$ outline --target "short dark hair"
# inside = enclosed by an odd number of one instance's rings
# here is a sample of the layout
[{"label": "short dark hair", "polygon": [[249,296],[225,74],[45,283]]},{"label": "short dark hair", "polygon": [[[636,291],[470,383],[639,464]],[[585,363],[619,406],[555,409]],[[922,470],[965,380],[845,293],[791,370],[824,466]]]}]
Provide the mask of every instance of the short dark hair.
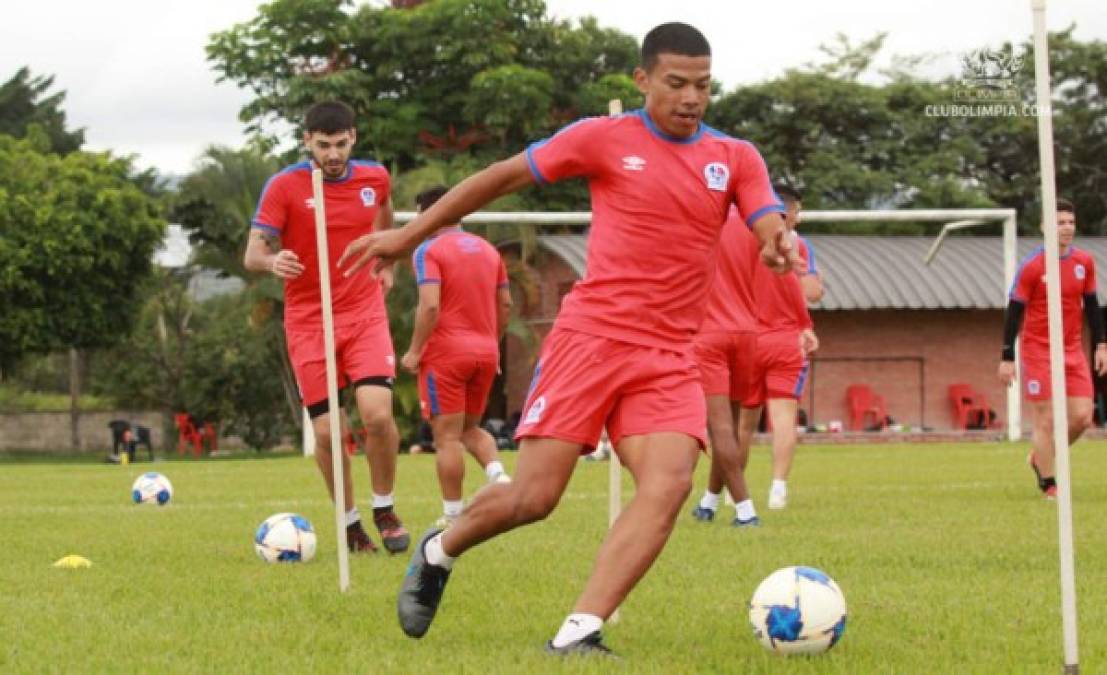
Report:
[{"label": "short dark hair", "polygon": [[660,55],[666,53],[694,57],[711,55],[710,45],[704,35],[696,28],[688,24],[677,22],[671,22],[656,26],[645,37],[642,44],[640,56],[640,65],[644,70],[649,71],[655,66]]},{"label": "short dark hair", "polygon": [[355,128],[355,115],[353,109],[341,102],[332,100],[317,103],[310,107],[304,117],[304,129],[306,133],[319,132],[326,134],[335,134]]},{"label": "short dark hair", "polygon": [[423,190],[414,197],[420,212],[425,211],[435,204],[439,199],[447,193],[449,189],[446,186],[438,184]]},{"label": "short dark hair", "polygon": [[798,189],[787,183],[779,182],[773,185],[773,189],[778,196],[783,200],[788,201],[793,201],[798,203],[802,201],[802,194]]},{"label": "short dark hair", "polygon": [[1056,201],[1056,210],[1059,212],[1067,212],[1076,215],[1076,211],[1073,202],[1068,199],[1062,198],[1058,198]]}]

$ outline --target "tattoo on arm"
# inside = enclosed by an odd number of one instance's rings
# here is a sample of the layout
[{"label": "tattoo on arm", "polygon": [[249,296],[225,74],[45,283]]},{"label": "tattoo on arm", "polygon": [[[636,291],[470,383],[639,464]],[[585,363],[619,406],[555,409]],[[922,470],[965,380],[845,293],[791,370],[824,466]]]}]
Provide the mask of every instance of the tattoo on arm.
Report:
[{"label": "tattoo on arm", "polygon": [[270,252],[275,254],[281,250],[281,241],[280,237],[274,234],[265,232],[261,232],[259,236]]}]

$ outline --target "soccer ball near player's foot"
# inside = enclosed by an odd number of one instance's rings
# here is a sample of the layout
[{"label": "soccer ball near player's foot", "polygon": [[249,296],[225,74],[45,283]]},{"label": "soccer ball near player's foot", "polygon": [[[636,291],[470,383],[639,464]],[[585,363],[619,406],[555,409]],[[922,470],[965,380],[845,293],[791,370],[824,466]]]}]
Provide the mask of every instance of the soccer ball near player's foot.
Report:
[{"label": "soccer ball near player's foot", "polygon": [[316,547],[316,535],[309,521],[300,515],[291,513],[280,513],[267,518],[259,527],[255,536],[255,549],[260,558],[268,562],[306,562],[314,558]]},{"label": "soccer ball near player's foot", "polygon": [[170,481],[162,474],[155,472],[147,472],[138,477],[132,485],[132,498],[135,503],[163,505],[170,501],[173,491]]},{"label": "soccer ball near player's foot", "polygon": [[749,605],[749,617],[755,636],[767,650],[783,654],[808,654],[824,652],[834,646],[840,639],[845,630],[847,610],[844,596],[836,583],[824,572],[811,567],[795,566],[780,569],[768,576],[756,589]]}]

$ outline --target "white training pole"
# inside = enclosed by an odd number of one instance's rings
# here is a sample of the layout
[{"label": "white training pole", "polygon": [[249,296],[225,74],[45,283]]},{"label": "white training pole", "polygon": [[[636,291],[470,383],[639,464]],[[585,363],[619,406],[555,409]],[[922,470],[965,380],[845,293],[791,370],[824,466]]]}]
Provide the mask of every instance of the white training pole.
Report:
[{"label": "white training pole", "polygon": [[[620,514],[622,509],[622,480],[621,463],[613,444],[612,445],[609,460],[609,529],[613,524]],[[612,98],[609,102],[609,116],[617,116],[623,113],[623,108],[621,100]],[[612,623],[619,620],[619,608],[616,608],[609,619]]]},{"label": "white training pole", "polygon": [[350,583],[349,574],[348,551],[345,539],[345,501],[343,461],[344,457],[341,445],[341,436],[335,343],[328,246],[322,170],[314,168],[312,172],[313,199],[324,333],[325,350],[333,478],[336,534],[339,569],[339,587],[342,592],[347,591]]},{"label": "white training pole", "polygon": [[1045,251],[1054,438],[1056,460],[1057,502],[1061,578],[1064,655],[1064,674],[1079,673],[1077,642],[1077,617],[1076,613],[1068,432],[1064,370],[1062,313],[1061,309],[1058,237],[1056,223],[1056,202],[1050,79],[1048,56],[1048,42],[1045,13],[1046,0],[1032,0],[1037,114],[1042,198],[1042,215],[1045,240]]},{"label": "white training pole", "polygon": [[[1021,377],[1017,339],[1015,346],[1016,357],[1015,361],[1016,367],[1015,377],[1007,389],[1007,439],[1012,442],[1020,440],[1022,435],[1021,404]],[[1012,287],[1017,269],[1017,218],[1012,214],[1003,220],[1004,275],[1003,304],[1007,304],[1007,295]]]}]

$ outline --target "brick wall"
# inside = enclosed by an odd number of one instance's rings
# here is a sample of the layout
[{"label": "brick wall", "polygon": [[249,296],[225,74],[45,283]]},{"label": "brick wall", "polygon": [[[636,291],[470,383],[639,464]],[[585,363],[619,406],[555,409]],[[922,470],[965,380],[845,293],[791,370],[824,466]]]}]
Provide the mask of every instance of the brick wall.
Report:
[{"label": "brick wall", "polygon": [[[844,391],[850,383],[866,384],[885,397],[889,415],[898,422],[917,427],[923,423],[921,401],[925,401],[925,425],[935,429],[949,429],[953,427],[952,409],[948,399],[948,386],[955,383],[966,383],[986,395],[1001,422],[1006,419],[1006,392],[996,377],[1002,329],[1002,312],[998,310],[879,310],[875,311],[815,311],[813,315],[821,345],[813,364],[814,380],[805,393],[800,406],[809,411],[814,408],[813,422],[820,423],[836,420],[849,423]],[[879,357],[920,357],[925,368],[925,392],[920,400],[920,369],[917,361],[880,361]],[[852,359],[848,361],[834,361],[835,357]]]}]

